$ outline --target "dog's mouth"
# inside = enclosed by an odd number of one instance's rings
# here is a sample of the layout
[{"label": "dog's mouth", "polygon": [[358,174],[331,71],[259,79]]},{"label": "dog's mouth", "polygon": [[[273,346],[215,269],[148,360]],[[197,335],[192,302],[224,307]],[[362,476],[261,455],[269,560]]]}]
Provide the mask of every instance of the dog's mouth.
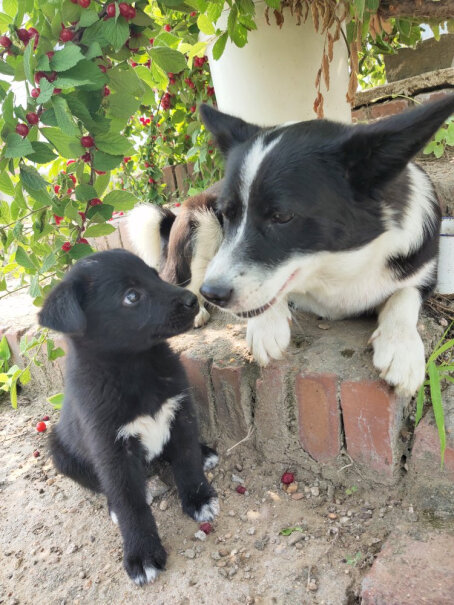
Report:
[{"label": "dog's mouth", "polygon": [[258,316],[262,314],[273,306],[279,299],[287,287],[300,271],[297,268],[289,277],[278,291],[276,295],[267,303],[261,306],[251,310],[240,312],[234,312],[238,317],[245,318],[252,318]]}]

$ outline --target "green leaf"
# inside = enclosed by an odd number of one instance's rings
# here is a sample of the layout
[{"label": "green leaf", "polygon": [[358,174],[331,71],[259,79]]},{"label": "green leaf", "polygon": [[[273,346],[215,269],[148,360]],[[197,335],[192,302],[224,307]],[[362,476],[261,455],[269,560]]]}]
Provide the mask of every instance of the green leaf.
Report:
[{"label": "green leaf", "polygon": [[0,342],[0,360],[7,361],[11,358],[11,353],[6,336],[3,336]]},{"label": "green leaf", "polygon": [[22,372],[19,378],[20,381],[22,385],[25,385],[29,383],[31,379],[31,375],[29,367],[26,367]]},{"label": "green leaf", "polygon": [[110,181],[110,172],[105,173],[107,174],[99,175],[97,177],[94,186],[97,193],[97,197],[101,197],[104,192],[106,189]]},{"label": "green leaf", "polygon": [[103,35],[113,47],[116,52],[124,46],[130,35],[129,24],[123,17],[120,17],[116,20],[112,18],[104,22],[103,23]]},{"label": "green leaf", "polygon": [[72,159],[81,156],[85,151],[85,150],[80,143],[80,138],[64,134],[59,128],[42,128],[41,132],[45,137],[55,148],[61,156],[67,159]]},{"label": "green leaf", "polygon": [[197,24],[201,32],[208,35],[213,35],[215,32],[215,28],[211,20],[208,16],[204,14],[200,14],[197,20]]},{"label": "green leaf", "polygon": [[64,394],[62,393],[58,393],[56,394],[51,396],[47,398],[47,401],[56,409],[61,409],[64,399]]},{"label": "green leaf", "polygon": [[109,85],[112,90],[117,92],[130,94],[136,97],[141,97],[144,91],[144,86],[133,68],[128,65],[127,64],[126,69],[124,65],[119,65],[109,70]]},{"label": "green leaf", "polygon": [[54,83],[54,87],[65,89],[75,87],[84,87],[85,90],[98,90],[106,84],[107,78],[105,74],[91,61],[83,59],[72,68],[60,73],[58,78]]},{"label": "green leaf", "polygon": [[279,533],[281,535],[288,536],[295,532],[304,532],[303,528],[299,526],[294,526],[296,527],[290,527],[282,529]]},{"label": "green leaf", "polygon": [[32,162],[40,164],[45,164],[51,161],[57,157],[53,152],[52,146],[46,143],[36,141],[32,143],[33,153],[27,154],[27,158],[31,160]]},{"label": "green leaf", "polygon": [[154,40],[154,45],[159,46],[163,45],[172,48],[177,48],[180,42],[180,38],[168,32],[163,31]]},{"label": "green leaf", "polygon": [[153,47],[150,51],[150,55],[155,62],[167,73],[178,73],[186,68],[187,64],[183,54],[176,50],[166,47]]},{"label": "green leaf", "polygon": [[2,74],[11,76],[15,74],[15,69],[12,67],[7,63],[3,61],[0,61],[0,73]]},{"label": "green leaf", "polygon": [[88,227],[84,233],[85,238],[94,237],[105,236],[110,234],[115,231],[115,226],[105,223],[99,223],[101,224],[92,225]]},{"label": "green leaf", "polygon": [[112,155],[99,151],[95,151],[93,155],[93,165],[96,170],[105,171],[109,171],[115,168],[120,165],[123,159],[124,154],[118,155]]},{"label": "green leaf", "polygon": [[34,86],[34,80],[32,64],[33,62],[33,44],[31,41],[26,47],[24,53],[24,61],[23,63],[25,75],[27,80]]},{"label": "green leaf", "polygon": [[27,155],[33,152],[33,148],[31,143],[28,138],[23,138],[19,135],[15,133],[10,133],[7,138],[5,150],[4,155],[5,158],[19,158]]},{"label": "green leaf", "polygon": [[3,9],[6,14],[13,18],[16,16],[18,9],[18,5],[17,0],[3,0]]},{"label": "green leaf", "polygon": [[64,132],[68,135],[75,135],[79,132],[75,124],[67,103],[65,99],[61,96],[57,95],[52,99],[52,103],[57,123],[60,128]]},{"label": "green leaf", "polygon": [[1,172],[0,170],[0,191],[10,196],[14,196],[14,192],[15,192],[14,186],[6,170],[2,170]]},{"label": "green leaf", "polygon": [[121,154],[124,156],[134,154],[134,149],[129,140],[125,136],[114,133],[107,133],[96,136],[95,142],[98,149],[111,155],[117,155]]},{"label": "green leaf", "polygon": [[121,190],[115,190],[108,193],[104,198],[103,202],[112,206],[116,210],[131,210],[138,201],[138,199],[131,193],[127,191]]},{"label": "green leaf", "polygon": [[280,8],[280,4],[281,0],[265,0],[265,3],[270,7],[277,10]]},{"label": "green leaf", "polygon": [[36,67],[37,71],[44,71],[46,72],[51,71],[50,62],[49,57],[46,55],[42,55],[39,59]]},{"label": "green leaf", "polygon": [[40,190],[41,189],[46,190],[47,183],[33,166],[22,164],[20,167],[20,173],[21,181],[23,185],[26,189]]},{"label": "green leaf", "polygon": [[93,58],[102,56],[102,51],[101,47],[99,43],[95,41],[91,43],[86,53],[85,58],[89,60],[89,59],[93,59]]},{"label": "green leaf", "polygon": [[423,412],[424,398],[425,394],[424,389],[424,385],[422,385],[419,390],[417,394],[416,403],[415,426],[416,427],[420,421],[422,417]]},{"label": "green leaf", "polygon": [[442,399],[440,380],[438,369],[434,362],[429,362],[427,370],[428,370],[431,399],[432,404],[439,437],[441,465],[443,468],[444,461],[444,457],[446,446],[446,437],[444,419],[444,413]]},{"label": "green leaf", "polygon": [[76,199],[81,202],[85,203],[94,198],[97,198],[98,196],[96,189],[92,186],[87,184],[78,185],[75,190]]},{"label": "green leaf", "polygon": [[225,31],[218,39],[215,44],[214,44],[212,53],[215,60],[218,60],[222,55],[225,49],[226,44],[228,39],[228,35]]},{"label": "green leaf", "polygon": [[17,263],[26,269],[30,270],[34,272],[38,269],[32,261],[30,257],[21,246],[18,246],[15,255],[15,259]]},{"label": "green leaf", "polygon": [[53,96],[53,92],[55,87],[54,83],[49,82],[46,78],[41,78],[39,82],[40,94],[37,99],[37,103],[42,104],[46,103]]},{"label": "green leaf", "polygon": [[126,122],[137,110],[140,104],[140,100],[129,94],[125,93],[120,94],[118,93],[112,93],[109,98],[109,113],[116,119],[121,119]]},{"label": "green leaf", "polygon": [[41,266],[40,273],[46,273],[56,264],[57,260],[57,259],[56,255],[52,252],[51,252],[43,258]]},{"label": "green leaf", "polygon": [[448,350],[454,347],[454,339],[450,339],[446,341],[441,345],[437,346],[429,358],[427,364],[434,361],[444,353]]},{"label": "green leaf", "polygon": [[81,12],[81,15],[78,24],[79,28],[84,28],[88,27],[97,21],[98,21],[99,17],[97,12],[95,10],[91,9],[86,9]]},{"label": "green leaf", "polygon": [[50,61],[50,65],[51,69],[58,72],[62,72],[70,69],[79,63],[84,57],[79,46],[71,42],[67,42],[63,48],[63,49],[56,51]]},{"label": "green leaf", "polygon": [[91,246],[86,244],[77,243],[72,246],[69,252],[70,258],[74,260],[78,260],[93,253],[93,250]]},{"label": "green leaf", "polygon": [[12,18],[4,13],[0,12],[0,26],[2,29],[7,29],[11,23],[12,22]]}]

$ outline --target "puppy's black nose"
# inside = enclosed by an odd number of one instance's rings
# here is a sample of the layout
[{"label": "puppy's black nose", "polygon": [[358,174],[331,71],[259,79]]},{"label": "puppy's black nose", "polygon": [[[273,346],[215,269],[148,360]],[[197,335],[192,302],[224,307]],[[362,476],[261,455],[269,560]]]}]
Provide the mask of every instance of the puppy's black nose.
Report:
[{"label": "puppy's black nose", "polygon": [[210,302],[218,306],[222,307],[226,306],[231,298],[233,292],[233,288],[220,284],[217,285],[203,284],[200,290],[201,294]]},{"label": "puppy's black nose", "polygon": [[196,296],[191,292],[187,291],[184,296],[182,301],[183,305],[189,309],[194,309],[197,305],[198,307],[198,300]]}]

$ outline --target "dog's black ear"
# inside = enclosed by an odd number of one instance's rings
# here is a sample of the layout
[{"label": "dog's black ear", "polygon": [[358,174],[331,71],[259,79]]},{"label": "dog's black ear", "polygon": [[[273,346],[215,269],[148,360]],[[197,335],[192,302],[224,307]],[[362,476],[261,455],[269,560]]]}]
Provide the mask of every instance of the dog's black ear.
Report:
[{"label": "dog's black ear", "polygon": [[86,318],[80,304],[77,283],[73,280],[69,279],[65,279],[51,291],[38,315],[40,325],[67,334],[82,334],[86,326]]},{"label": "dog's black ear", "polygon": [[209,105],[203,104],[200,107],[200,114],[207,129],[213,134],[220,149],[226,155],[234,145],[244,142],[263,129],[258,126],[248,123],[241,119],[221,112]]},{"label": "dog's black ear", "polygon": [[454,94],[441,100],[425,104],[416,108],[369,125],[360,125],[351,128],[348,138],[340,147],[341,160],[346,168],[349,180],[356,189],[364,192],[389,181],[402,171],[415,154],[422,149],[441,125],[454,111]]}]

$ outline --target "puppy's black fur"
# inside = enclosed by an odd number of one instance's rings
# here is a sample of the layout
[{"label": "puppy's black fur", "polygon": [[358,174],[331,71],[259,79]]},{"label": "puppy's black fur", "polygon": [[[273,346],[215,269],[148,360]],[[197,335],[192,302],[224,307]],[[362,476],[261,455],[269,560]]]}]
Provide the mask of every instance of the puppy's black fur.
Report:
[{"label": "puppy's black fur", "polygon": [[41,325],[66,333],[69,343],[67,359],[65,397],[60,421],[51,434],[51,450],[56,468],[87,488],[105,493],[112,516],[118,520],[124,543],[124,565],[129,576],[139,585],[152,581],[165,566],[166,553],[160,541],[155,523],[146,499],[147,462],[160,454],[171,464],[184,512],[198,521],[211,520],[217,511],[216,493],[205,478],[203,470],[204,457],[213,460],[216,452],[199,444],[197,422],[184,371],[177,357],[164,340],[189,329],[198,310],[197,298],[191,292],[163,282],[155,271],[134,255],[122,249],[94,254],[78,262],[48,297],[39,315]]}]

